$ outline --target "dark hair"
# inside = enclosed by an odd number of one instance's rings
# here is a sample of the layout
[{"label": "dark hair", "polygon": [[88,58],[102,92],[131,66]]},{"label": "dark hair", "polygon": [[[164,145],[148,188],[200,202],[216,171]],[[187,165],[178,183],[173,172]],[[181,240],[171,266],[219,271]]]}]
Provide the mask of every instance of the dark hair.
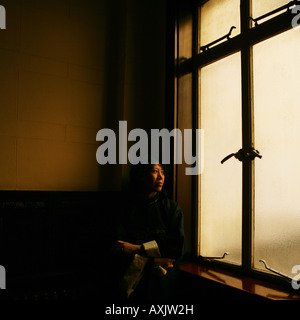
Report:
[{"label": "dark hair", "polygon": [[[143,188],[144,182],[146,176],[152,169],[154,164],[143,164],[139,163],[131,166],[130,173],[130,184],[131,188],[132,188],[140,190]],[[164,172],[166,178],[168,174],[168,166],[160,163],[156,163],[158,164],[162,167],[164,171]]]}]

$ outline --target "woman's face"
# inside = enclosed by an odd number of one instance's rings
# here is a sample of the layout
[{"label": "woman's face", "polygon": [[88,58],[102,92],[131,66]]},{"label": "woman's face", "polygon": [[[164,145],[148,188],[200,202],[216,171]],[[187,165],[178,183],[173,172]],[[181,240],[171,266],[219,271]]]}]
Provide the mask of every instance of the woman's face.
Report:
[{"label": "woman's face", "polygon": [[147,188],[149,191],[150,192],[157,192],[161,191],[165,180],[164,171],[161,165],[158,164],[154,164],[151,169],[147,181]]}]

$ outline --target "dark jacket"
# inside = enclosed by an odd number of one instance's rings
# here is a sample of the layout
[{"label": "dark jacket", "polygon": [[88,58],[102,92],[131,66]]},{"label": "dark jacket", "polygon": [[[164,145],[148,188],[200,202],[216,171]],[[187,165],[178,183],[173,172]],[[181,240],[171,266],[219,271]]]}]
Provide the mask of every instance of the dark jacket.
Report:
[{"label": "dark jacket", "polygon": [[[168,270],[167,275],[163,277],[158,277],[152,274],[152,270],[151,258],[148,263],[148,272],[144,272],[143,277],[137,288],[131,296],[131,299],[164,299],[169,298],[176,292],[175,288],[179,270],[179,263],[184,254],[184,239],[183,216],[182,210],[176,202],[168,198],[165,193],[160,192],[155,197],[146,200],[132,194],[127,194],[123,204],[123,210],[120,210],[115,226],[114,237],[115,241],[120,240],[134,244],[141,244],[155,240],[158,246],[162,258],[166,258],[175,259],[174,267]],[[132,261],[133,256],[115,256],[112,261],[114,276],[117,286]]]},{"label": "dark jacket", "polygon": [[183,217],[182,209],[180,207],[176,202],[168,198],[166,194],[159,192],[155,197],[148,199],[141,199],[133,195],[129,195],[123,211],[120,215],[116,224],[115,236],[116,240],[120,240],[136,244],[142,244],[149,241],[155,240],[157,243],[162,257],[176,259],[180,259],[184,253],[184,240]]}]

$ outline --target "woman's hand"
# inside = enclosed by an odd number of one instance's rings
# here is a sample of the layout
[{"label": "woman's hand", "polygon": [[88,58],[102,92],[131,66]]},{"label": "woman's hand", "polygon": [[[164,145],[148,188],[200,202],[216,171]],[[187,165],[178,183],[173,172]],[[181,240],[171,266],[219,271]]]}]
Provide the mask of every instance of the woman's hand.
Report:
[{"label": "woman's hand", "polygon": [[135,254],[141,251],[141,245],[137,245],[126,242],[119,240],[117,241],[116,250],[118,252],[126,255]]},{"label": "woman's hand", "polygon": [[173,264],[175,261],[175,259],[163,258],[154,258],[154,266],[160,266],[166,269],[173,268],[174,265]]}]

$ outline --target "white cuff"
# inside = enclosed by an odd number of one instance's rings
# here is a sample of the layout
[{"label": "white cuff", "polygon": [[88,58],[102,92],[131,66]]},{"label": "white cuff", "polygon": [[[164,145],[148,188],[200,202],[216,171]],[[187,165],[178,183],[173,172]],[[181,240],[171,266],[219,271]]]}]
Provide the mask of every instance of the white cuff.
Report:
[{"label": "white cuff", "polygon": [[143,247],[148,257],[157,258],[161,256],[159,248],[155,240],[152,241],[148,242],[147,242],[143,244]]}]

